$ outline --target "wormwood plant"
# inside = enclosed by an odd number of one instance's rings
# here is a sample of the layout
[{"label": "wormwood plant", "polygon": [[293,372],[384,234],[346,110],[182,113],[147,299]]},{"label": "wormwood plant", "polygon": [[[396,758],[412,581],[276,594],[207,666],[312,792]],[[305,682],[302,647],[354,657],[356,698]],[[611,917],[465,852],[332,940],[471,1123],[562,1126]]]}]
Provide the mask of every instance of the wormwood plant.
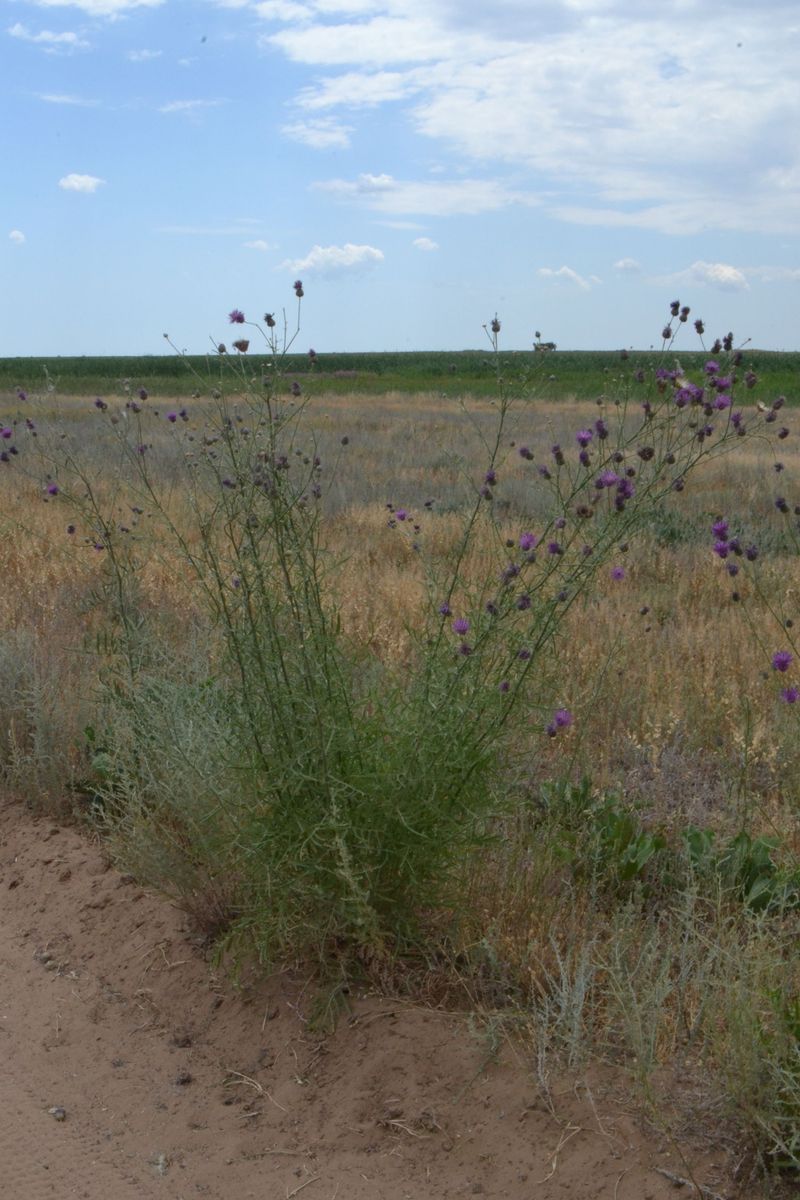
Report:
[{"label": "wormwood plant", "polygon": [[[409,621],[414,653],[398,667],[376,661],[343,630],[336,595],[337,561],[325,547],[324,490],[340,464],[323,462],[313,435],[313,407],[286,378],[285,358],[298,334],[302,282],[296,282],[297,325],[267,313],[259,324],[235,308],[228,316],[233,327],[249,326],[265,349],[253,355],[248,337],[217,347],[213,376],[186,408],[157,410],[143,389],[121,402],[96,399],[93,412],[107,455],[98,467],[76,433],[38,428],[29,415],[1,429],[9,464],[21,444],[39,468],[43,499],[68,509],[75,551],[99,558],[97,647],[105,723],[90,734],[96,800],[122,857],[144,876],[177,896],[225,945],[250,946],[264,962],[315,949],[320,955],[379,954],[415,943],[444,914],[458,916],[469,862],[491,836],[493,819],[510,800],[515,762],[534,753],[540,737],[567,739],[589,697],[569,706],[559,691],[558,655],[565,616],[602,572],[623,583],[622,558],[639,526],[683,491],[695,467],[760,429],[765,419],[734,407],[739,357],[727,337],[728,368],[692,382],[672,358],[673,340],[690,311],[673,302],[658,365],[623,378],[618,395],[600,401],[596,421],[574,433],[574,445],[509,446],[518,413],[529,413],[533,395],[503,383],[497,317],[487,329],[499,376],[493,434],[482,438],[484,469],[474,485],[454,556],[436,553],[437,502],[390,508],[388,524],[409,546],[411,569],[428,585],[425,612]],[[165,562],[184,591],[185,640],[155,623],[142,584],[146,565]],[[530,468],[529,490],[546,517],[537,528],[511,527],[502,498],[510,454]]]}]

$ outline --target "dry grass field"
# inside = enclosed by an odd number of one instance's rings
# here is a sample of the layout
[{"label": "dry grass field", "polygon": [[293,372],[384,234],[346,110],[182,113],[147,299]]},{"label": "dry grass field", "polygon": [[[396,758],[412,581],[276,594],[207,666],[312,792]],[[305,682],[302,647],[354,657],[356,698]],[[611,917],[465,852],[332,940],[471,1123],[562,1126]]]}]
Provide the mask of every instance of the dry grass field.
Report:
[{"label": "dry grass field", "polygon": [[[742,1169],[777,1179],[800,1168],[800,960],[797,940],[800,766],[796,705],[780,697],[794,676],[773,670],[772,655],[788,648],[799,613],[800,563],[788,532],[800,451],[794,430],[786,441],[745,440],[692,475],[684,491],[666,498],[612,555],[589,589],[570,602],[514,716],[504,797],[484,851],[469,862],[458,912],[430,912],[428,951],[374,968],[387,986],[405,987],[439,1000],[466,993],[496,1038],[512,1031],[529,1039],[545,1083],[553,1060],[599,1057],[626,1064],[658,1117],[734,1130],[748,1159]],[[81,467],[82,513],[102,510],[131,532],[130,572],[147,635],[163,652],[216,671],[220,629],[185,561],[199,537],[196,501],[182,483],[190,437],[201,438],[204,405],[190,406],[179,438],[163,418],[147,433],[157,507],[133,487],[118,448],[119,426],[99,417],[87,398],[30,401],[39,438],[0,473],[0,759],[7,786],[37,810],[103,823],[102,805],[109,788],[104,731],[117,632],[107,619],[116,579],[97,528],[69,506],[77,488],[50,469],[63,446]],[[489,401],[457,402],[437,394],[313,395],[302,415],[297,447],[322,463],[319,536],[327,594],[359,672],[413,673],[417,632],[432,601],[428,560],[446,563],[458,555],[466,513],[483,475],[497,412]],[[567,446],[599,416],[596,404],[531,399],[520,403],[504,433],[492,498],[494,523],[472,538],[462,577],[478,589],[494,568],[498,535],[512,545],[552,521],[552,501],[537,472],[555,442]],[[109,830],[117,855],[149,882],[164,883],[153,842],[125,821]],[[758,544],[760,557],[735,576],[713,549],[712,525],[724,517],[742,544]],[[573,723],[551,738],[544,731],[555,707],[570,711]],[[109,412],[125,417],[124,399],[105,398]],[[164,513],[186,540],[164,537]],[[788,517],[774,506],[779,495],[788,497]]]}]

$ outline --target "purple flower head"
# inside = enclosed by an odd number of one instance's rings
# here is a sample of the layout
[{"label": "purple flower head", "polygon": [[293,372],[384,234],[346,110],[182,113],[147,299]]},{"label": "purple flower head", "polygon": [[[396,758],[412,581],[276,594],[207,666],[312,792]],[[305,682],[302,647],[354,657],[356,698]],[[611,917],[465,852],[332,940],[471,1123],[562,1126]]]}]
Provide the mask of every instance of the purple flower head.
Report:
[{"label": "purple flower head", "polygon": [[66,527],[66,531],[68,535],[74,535],[76,528],[74,524],[70,524]]},{"label": "purple flower head", "polygon": [[147,390],[143,387],[138,389],[137,395],[140,400],[144,401],[148,398],[148,394]]},{"label": "purple flower head", "polygon": [[550,541],[547,546],[547,550],[549,554],[554,556],[559,555],[563,553],[563,549],[557,541]]},{"label": "purple flower head", "polygon": [[579,460],[582,466],[588,469],[591,464],[591,458],[587,449],[581,449],[579,453]]},{"label": "purple flower head", "polygon": [[5,427],[0,430],[0,437],[7,440],[12,438],[13,434],[13,429],[9,427]]},{"label": "purple flower head", "polygon": [[245,315],[241,310],[234,308],[228,315],[229,324],[241,324],[245,322]]},{"label": "purple flower head", "polygon": [[489,469],[486,473],[484,477],[484,483],[490,486],[494,486],[497,482],[497,475],[494,469]]},{"label": "purple flower head", "polygon": [[796,687],[788,687],[790,688],[783,689],[781,693],[781,697],[783,701],[789,704],[793,704],[797,702],[798,698],[800,698],[800,690]]},{"label": "purple flower head", "polygon": [[603,419],[600,418],[595,421],[595,430],[599,439],[604,441],[608,436],[608,429]]},{"label": "purple flower head", "polygon": [[524,532],[519,539],[519,547],[524,551],[528,551],[534,549],[538,542],[538,538],[531,532]]},{"label": "purple flower head", "polygon": [[554,444],[551,448],[551,452],[557,465],[563,466],[565,461],[563,452],[559,444]]},{"label": "purple flower head", "polygon": [[469,621],[465,618],[461,617],[455,619],[452,624],[453,632],[460,636],[464,635],[469,631],[470,625]]},{"label": "purple flower head", "polygon": [[620,478],[613,470],[608,469],[600,474],[595,481],[595,487],[599,490],[615,486],[619,482]]},{"label": "purple flower head", "polygon": [[559,709],[554,714],[553,718],[546,728],[546,731],[549,737],[555,737],[560,730],[570,727],[573,722],[573,717],[570,711],[566,709]]},{"label": "purple flower head", "polygon": [[294,282],[293,287],[297,298],[299,299],[303,297],[304,293],[302,281],[298,279]]},{"label": "purple flower head", "polygon": [[587,447],[593,439],[593,431],[584,429],[578,431],[575,436],[576,437],[576,441],[581,448]]},{"label": "purple flower head", "polygon": [[729,525],[727,521],[721,518],[712,525],[711,530],[715,537],[722,539],[726,538],[729,530]]},{"label": "purple flower head", "polygon": [[625,569],[621,566],[617,565],[611,568],[610,575],[611,579],[615,581],[622,581],[625,577]]},{"label": "purple flower head", "polygon": [[439,614],[444,617],[450,616],[452,611],[449,602],[445,601],[440,604],[438,610]]},{"label": "purple flower head", "polygon": [[552,478],[551,473],[548,468],[544,464],[538,468],[538,473],[543,479],[548,480]]},{"label": "purple flower head", "polygon": [[17,399],[22,402],[27,401],[27,393],[22,389],[17,388]]},{"label": "purple flower head", "polygon": [[48,484],[46,490],[48,495],[55,496],[59,494],[59,487],[56,482],[52,482]]},{"label": "purple flower head", "polygon": [[399,508],[395,510],[395,514],[396,519],[402,522],[406,520],[408,516],[408,512],[403,508]]},{"label": "purple flower head", "polygon": [[772,662],[773,669],[782,673],[787,671],[793,660],[793,655],[788,651],[778,651],[773,655]]},{"label": "purple flower head", "polygon": [[503,694],[509,693],[510,689],[510,684],[508,680],[504,680],[500,682],[498,690]]},{"label": "purple flower head", "polygon": [[525,446],[521,446],[518,452],[520,456],[524,459],[528,461],[532,460],[533,454],[529,447]]},{"label": "purple flower head", "polygon": [[177,412],[172,411],[167,414],[167,420],[171,423],[175,423],[178,418]]},{"label": "purple flower head", "polygon": [[746,559],[751,562],[753,562],[759,557],[759,550],[753,543],[745,548],[744,554]]},{"label": "purple flower head", "polygon": [[520,574],[520,568],[518,564],[511,562],[502,570],[501,577],[502,581],[507,583]]},{"label": "purple flower head", "polygon": [[531,598],[529,594],[523,593],[518,598],[516,602],[516,606],[518,610],[523,611],[530,609],[531,605]]},{"label": "purple flower head", "polygon": [[710,376],[716,375],[719,371],[719,364],[713,360],[706,361],[704,368],[704,372]]},{"label": "purple flower head", "polygon": [[468,644],[466,642],[462,642],[458,647],[458,651],[459,655],[464,656],[468,656],[472,654],[472,647]]},{"label": "purple flower head", "polygon": [[567,522],[565,517],[561,516],[554,521],[554,527],[559,530],[563,530],[566,526]]},{"label": "purple flower head", "polygon": [[530,649],[523,647],[518,651],[517,656],[518,660],[523,661],[528,661],[532,658],[532,653]]},{"label": "purple flower head", "polygon": [[94,405],[98,410],[102,411],[106,411],[108,407],[107,403],[103,399],[98,397],[94,400]]},{"label": "purple flower head", "polygon": [[713,549],[713,553],[723,560],[727,558],[730,550],[729,542],[722,540],[717,540],[714,544]]}]

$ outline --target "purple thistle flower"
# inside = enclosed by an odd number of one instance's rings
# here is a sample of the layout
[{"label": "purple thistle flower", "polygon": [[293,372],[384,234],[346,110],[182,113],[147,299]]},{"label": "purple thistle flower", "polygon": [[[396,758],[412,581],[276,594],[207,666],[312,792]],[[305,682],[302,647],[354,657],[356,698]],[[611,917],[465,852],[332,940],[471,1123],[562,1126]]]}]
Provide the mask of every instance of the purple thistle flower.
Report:
[{"label": "purple thistle flower", "polygon": [[178,416],[177,412],[172,411],[166,414],[167,420],[171,423],[176,423]]},{"label": "purple thistle flower", "polygon": [[720,519],[713,524],[711,528],[712,533],[719,539],[726,539],[729,528],[728,520]]},{"label": "purple thistle flower", "polygon": [[106,411],[108,407],[107,403],[102,399],[98,397],[94,402],[94,406],[101,411]]},{"label": "purple thistle flower", "polygon": [[531,598],[529,594],[523,593],[518,598],[516,602],[516,606],[518,610],[523,611],[530,609],[531,605]]},{"label": "purple thistle flower", "polygon": [[497,475],[494,469],[489,469],[486,473],[484,477],[484,483],[490,486],[496,485],[497,481]]},{"label": "purple thistle flower", "polygon": [[144,387],[140,387],[137,394],[140,400],[145,401],[148,397],[148,392]]},{"label": "purple thistle flower", "polygon": [[581,448],[585,448],[590,444],[593,439],[593,431],[584,429],[578,431],[575,436],[578,444]]},{"label": "purple thistle flower", "polygon": [[734,562],[730,562],[726,564],[726,570],[730,576],[734,577],[738,574],[740,569],[738,564]]},{"label": "purple thistle flower", "polygon": [[506,583],[520,574],[520,566],[512,562],[505,567],[501,573],[501,579]]},{"label": "purple thistle flower", "polygon": [[499,689],[500,693],[505,694],[510,691],[510,684],[508,680],[502,680],[499,685]]},{"label": "purple thistle flower", "polygon": [[730,549],[729,543],[727,541],[719,540],[714,543],[713,552],[721,559],[727,559]]},{"label": "purple thistle flower", "polygon": [[571,726],[573,722],[573,715],[568,709],[560,709],[555,712],[553,720],[558,728],[567,728]]},{"label": "purple thistle flower", "polygon": [[12,438],[13,434],[13,429],[9,427],[4,427],[0,432],[0,437],[7,440]]},{"label": "purple thistle flower", "polygon": [[27,393],[22,389],[17,389],[17,400],[23,402],[27,400]]},{"label": "purple thistle flower", "polygon": [[408,512],[403,508],[399,508],[395,510],[395,514],[396,519],[402,522],[406,520],[408,516]]},{"label": "purple thistle flower", "polygon": [[759,553],[758,547],[752,544],[745,548],[744,555],[748,561],[753,562],[759,557]]},{"label": "purple thistle flower", "polygon": [[303,285],[301,280],[296,280],[293,285],[296,296],[298,299],[302,298],[304,294]]},{"label": "purple thistle flower", "polygon": [[465,642],[462,642],[458,648],[458,654],[465,657],[471,655],[473,651],[471,646]]},{"label": "purple thistle flower", "polygon": [[439,606],[438,611],[441,616],[445,617],[450,616],[452,611],[450,606],[448,602],[444,600]]},{"label": "purple thistle flower", "polygon": [[461,636],[465,635],[470,630],[470,623],[466,618],[460,617],[454,620],[452,624],[453,632]]},{"label": "purple thistle flower", "polygon": [[605,440],[608,436],[609,431],[603,419],[599,418],[595,423],[595,428],[597,435],[600,440]]},{"label": "purple thistle flower", "polygon": [[66,527],[66,531],[68,535],[73,535],[76,530],[75,524],[70,524]]},{"label": "purple thistle flower", "polygon": [[538,468],[538,473],[542,478],[549,481],[552,477],[551,473],[548,468],[544,464]]},{"label": "purple thistle flower", "polygon": [[612,487],[618,483],[620,479],[619,475],[612,470],[608,469],[601,473],[595,480],[595,487],[599,490]]},{"label": "purple thistle flower", "polygon": [[534,549],[538,542],[538,538],[531,532],[524,532],[519,539],[519,546],[524,551],[528,551]]},{"label": "purple thistle flower", "polygon": [[581,449],[579,453],[579,460],[582,466],[588,469],[591,464],[591,458],[587,449]]},{"label": "purple thistle flower", "polygon": [[716,375],[719,371],[719,364],[713,360],[706,361],[704,368],[704,372],[710,376]]},{"label": "purple thistle flower", "polygon": [[798,698],[800,698],[800,690],[796,687],[789,687],[781,691],[781,697],[783,701],[789,704],[793,704],[797,702]]},{"label": "purple thistle flower", "polygon": [[234,308],[228,315],[228,319],[230,324],[241,324],[245,322],[245,315],[241,310]]},{"label": "purple thistle flower", "polygon": [[523,647],[518,651],[517,656],[518,660],[524,661],[528,661],[532,658],[532,653],[530,649]]},{"label": "purple thistle flower", "polygon": [[529,447],[525,446],[521,446],[518,452],[520,456],[524,459],[529,461],[533,459],[533,454]]},{"label": "purple thistle flower", "polygon": [[549,554],[554,556],[559,555],[563,553],[563,549],[557,541],[550,541],[547,546],[547,550]]},{"label": "purple thistle flower", "polygon": [[53,496],[58,495],[60,490],[58,485],[54,481],[48,484],[46,490],[48,495]]},{"label": "purple thistle flower", "polygon": [[778,651],[773,655],[772,662],[773,669],[782,673],[787,671],[793,660],[793,655],[788,651]]},{"label": "purple thistle flower", "polygon": [[616,565],[611,569],[610,574],[612,580],[619,581],[623,580],[625,577],[625,571],[622,566]]}]

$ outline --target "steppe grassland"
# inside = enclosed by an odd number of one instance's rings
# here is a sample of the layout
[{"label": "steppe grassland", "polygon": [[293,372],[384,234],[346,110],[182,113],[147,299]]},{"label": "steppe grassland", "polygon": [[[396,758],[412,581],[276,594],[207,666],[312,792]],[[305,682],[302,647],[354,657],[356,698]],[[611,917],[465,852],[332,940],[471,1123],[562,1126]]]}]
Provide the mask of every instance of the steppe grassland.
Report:
[{"label": "steppe grassland", "polygon": [[[781,703],[770,656],[783,645],[777,620],[797,619],[798,562],[780,535],[774,450],[749,440],[704,468],[616,556],[624,578],[602,574],[595,589],[571,608],[552,653],[540,663],[543,695],[557,695],[576,720],[557,740],[544,736],[550,709],[519,712],[514,735],[530,766],[510,781],[519,802],[499,841],[472,869],[468,903],[453,948],[459,980],[498,1021],[530,1026],[545,1087],[551,1048],[576,1062],[598,1052],[628,1063],[651,1098],[654,1068],[679,1061],[713,1067],[692,1101],[710,1123],[731,1115],[769,1167],[800,1163],[790,1126],[799,1111],[800,1079],[775,997],[792,1007],[800,982],[794,913],[772,921],[746,919],[722,892],[716,898],[651,878],[643,893],[603,881],[601,871],[570,879],[558,812],[551,821],[540,795],[555,780],[590,778],[592,790],[614,789],[645,831],[656,830],[676,841],[691,824],[729,838],[741,829],[778,838],[782,861],[797,860],[797,799],[800,782],[794,706]],[[319,395],[307,407],[308,454],[318,453],[323,463],[323,540],[330,553],[329,580],[345,631],[363,658],[405,667],[410,658],[413,629],[429,596],[415,543],[454,554],[464,511],[484,473],[482,440],[495,418],[491,402],[392,393],[378,397]],[[4,471],[0,671],[1,747],[8,783],[39,810],[82,809],[89,755],[85,730],[99,725],[97,683],[106,641],[104,594],[111,585],[104,556],[80,530],[66,531],[74,519],[29,459]],[[548,510],[535,468],[555,441],[566,445],[598,415],[597,405],[564,400],[526,403],[510,433],[492,503],[509,541],[541,525]],[[182,561],[143,505],[138,598],[166,646],[193,643],[197,656],[214,663],[216,634]],[[119,491],[113,426],[98,420],[89,400],[45,400],[36,421],[75,440],[103,507],[112,506],[120,523],[130,520],[131,496]],[[183,476],[185,446],[164,421],[150,435],[162,502],[174,521],[195,537]],[[762,545],[763,597],[730,576],[712,552],[711,524],[724,515],[739,535]],[[480,580],[493,557],[479,538],[470,551],[469,570]],[[780,446],[786,484],[798,466],[792,437]],[[408,509],[408,521],[393,524],[389,505]],[[186,429],[202,422],[202,403],[197,401]],[[522,445],[533,448],[535,462],[518,456]]]},{"label": "steppe grassland", "polygon": [[[721,515],[741,517],[743,538],[776,540],[774,452],[749,443],[701,470],[682,495],[672,500],[659,527],[643,531],[619,558],[625,580],[603,579],[598,592],[572,609],[561,650],[552,661],[563,700],[580,715],[568,743],[551,746],[541,737],[544,714],[533,712],[519,736],[530,740],[532,778],[549,778],[567,763],[573,776],[587,771],[598,786],[621,786],[635,797],[724,822],[731,796],[756,794],[772,808],[797,789],[800,772],[793,749],[793,712],[777,702],[768,662],[777,635],[744,584],[740,605],[730,599],[736,588],[711,553],[710,525]],[[445,554],[458,540],[461,516],[482,474],[480,432],[494,419],[490,402],[469,402],[474,428],[456,402],[434,395],[396,394],[381,397],[319,396],[304,415],[324,466],[326,542],[337,565],[331,577],[345,626],[355,641],[384,660],[404,662],[410,650],[408,632],[427,597],[414,540]],[[65,530],[72,519],[57,498],[45,498],[40,474],[25,478],[15,467],[0,476],[4,491],[3,627],[36,640],[36,661],[46,674],[89,672],[77,694],[89,705],[96,662],[77,652],[92,627],[103,555]],[[151,607],[162,614],[164,635],[180,637],[195,607],[191,586],[173,551],[150,544],[139,581]],[[510,540],[542,523],[547,503],[535,470],[510,444],[494,502]],[[568,443],[576,428],[597,416],[597,406],[567,401],[526,406],[510,441],[531,446],[542,463],[552,442]],[[92,471],[108,469],[108,497],[115,485],[115,447],[86,399],[58,401],[57,421],[76,435]],[[181,453],[166,422],[157,434],[159,471],[177,522],[187,498],[180,491]],[[774,556],[764,566],[788,618],[792,617],[800,575],[795,558]],[[388,504],[405,506],[422,527],[417,539],[401,527],[390,528]],[[791,440],[780,446],[789,479],[798,457]],[[477,575],[486,565],[479,544],[471,555]],[[118,497],[119,520],[129,519],[125,499]]]}]

